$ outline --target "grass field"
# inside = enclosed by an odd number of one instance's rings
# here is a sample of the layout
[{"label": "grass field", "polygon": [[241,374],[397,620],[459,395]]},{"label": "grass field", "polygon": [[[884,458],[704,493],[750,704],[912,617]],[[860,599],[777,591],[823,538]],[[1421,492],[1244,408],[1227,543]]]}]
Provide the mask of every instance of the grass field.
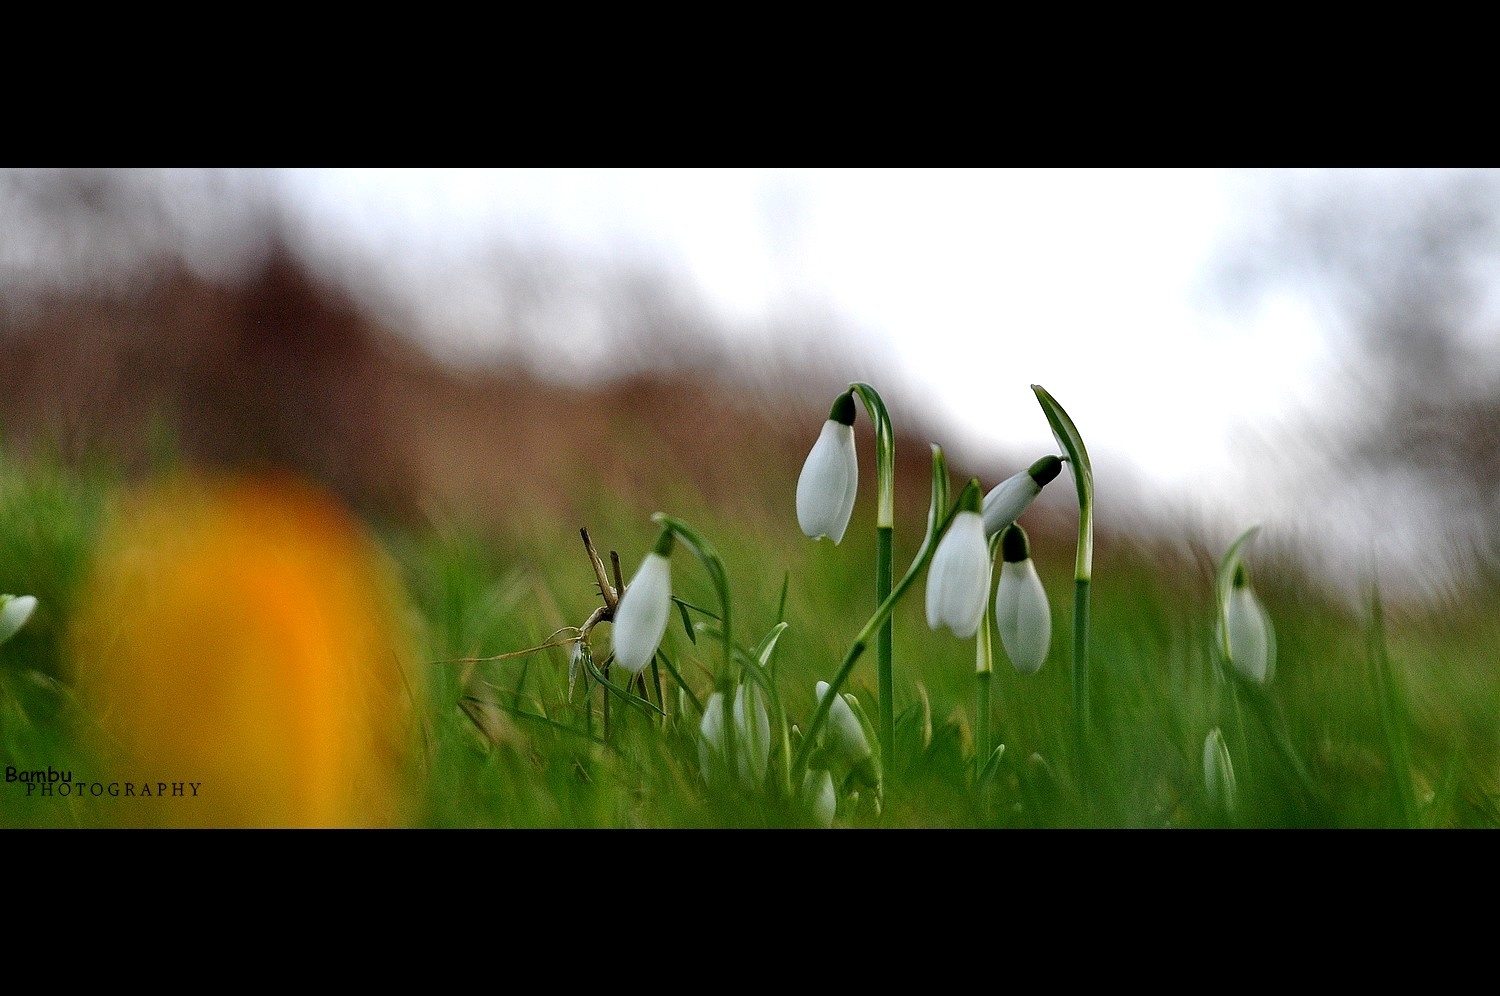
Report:
[{"label": "grass field", "polygon": [[[1440,605],[1351,609],[1289,563],[1246,556],[1277,635],[1276,675],[1262,687],[1227,676],[1215,663],[1213,566],[1187,555],[1187,538],[1169,547],[1103,541],[1095,558],[1092,591],[1090,732],[1074,737],[1070,678],[1073,548],[1037,545],[1034,555],[1053,607],[1053,642],[1037,676],[1015,674],[997,645],[990,718],[998,759],[976,757],[975,643],[927,630],[920,577],[894,615],[894,743],[883,746],[879,790],[830,764],[838,795],[835,828],[1495,827],[1500,745],[1500,584],[1478,578],[1463,598]],[[570,635],[601,603],[579,530],[586,527],[605,560],[616,550],[626,580],[653,544],[656,510],[690,523],[719,550],[732,600],[734,641],[750,651],[784,621],[768,672],[789,726],[785,747],[794,753],[816,704],[815,682],[829,679],[875,606],[873,500],[863,494],[843,543],[809,542],[797,531],[788,484],[776,479],[751,486],[731,508],[684,493],[672,508],[624,507],[603,494],[574,518],[523,508],[501,530],[432,515],[422,524],[364,523],[396,580],[404,695],[392,772],[396,805],[380,818],[327,816],[310,822],[427,827],[633,828],[812,827],[815,818],[789,785],[780,741],[760,789],[704,782],[698,753],[701,710],[723,672],[722,646],[713,636],[719,596],[698,561],[679,551],[673,558],[673,592],[692,607],[693,639],[675,609],[662,648],[672,667],[644,672],[648,708],[606,695],[584,672],[569,692],[570,644],[518,654]],[[120,743],[101,707],[78,692],[80,670],[131,666],[119,661],[77,659],[75,634],[113,507],[132,487],[114,470],[34,460],[0,464],[0,592],[36,595],[38,611],[0,651],[0,766],[18,774],[68,770],[84,785],[120,782]],[[0,826],[302,825],[272,809],[229,815],[110,797],[40,795],[19,778],[0,785]],[[246,754],[257,773],[279,763],[290,781],[309,779],[320,758],[247,741],[227,726],[212,751]],[[1208,792],[1204,740],[1218,727],[1234,767],[1234,805]],[[857,663],[847,685],[872,720],[877,712],[875,662],[870,654]],[[184,723],[203,710],[192,673],[165,676]],[[916,555],[923,523],[902,518],[894,539],[897,578]],[[231,666],[216,638],[192,650],[211,668]],[[197,776],[134,762],[139,781]],[[608,625],[595,634],[596,661],[608,653]],[[205,793],[228,774],[201,773]],[[318,778],[362,778],[359,767]]]}]

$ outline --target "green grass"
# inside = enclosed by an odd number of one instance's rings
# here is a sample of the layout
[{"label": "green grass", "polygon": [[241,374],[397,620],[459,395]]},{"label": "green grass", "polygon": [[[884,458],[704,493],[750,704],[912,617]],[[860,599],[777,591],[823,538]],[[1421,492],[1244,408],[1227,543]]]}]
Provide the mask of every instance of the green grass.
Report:
[{"label": "green grass", "polygon": [[[982,789],[976,787],[974,643],[926,630],[919,583],[895,613],[895,746],[884,760],[885,790],[841,802],[839,827],[1491,827],[1500,825],[1495,783],[1500,753],[1500,583],[1481,578],[1463,599],[1436,606],[1391,608],[1377,631],[1367,611],[1352,611],[1288,565],[1257,564],[1258,588],[1278,632],[1276,679],[1260,691],[1222,680],[1214,664],[1212,577],[1128,543],[1105,543],[1095,556],[1091,640],[1092,726],[1085,757],[1075,759],[1069,669],[1073,550],[1041,546],[1033,551],[1054,606],[1054,644],[1040,675],[1016,675],[997,648],[991,735],[1005,749]],[[470,664],[453,661],[502,655],[541,645],[559,628],[580,624],[600,602],[578,530],[586,525],[602,555],[616,549],[627,580],[658,532],[650,513],[662,510],[694,526],[718,548],[728,571],[737,642],[752,647],[778,623],[784,583],[786,629],[775,654],[778,689],[791,722],[805,724],[814,709],[814,683],[829,678],[874,607],[874,501],[862,495],[844,544],[809,543],[798,532],[789,489],[770,484],[726,509],[687,495],[674,508],[624,508],[601,497],[574,522],[531,510],[509,528],[485,529],[453,522],[371,527],[399,569],[420,637],[410,674],[426,688],[420,745],[413,760],[414,824],[425,827],[638,828],[793,827],[808,825],[800,808],[774,795],[707,789],[698,773],[697,713],[664,671],[665,718],[612,702],[606,739],[601,690],[568,689],[568,647]],[[41,606],[23,632],[0,648],[0,767],[85,766],[93,718],[70,695],[66,632],[98,529],[119,478],[105,470],[77,471],[42,462],[0,464],[0,592],[36,594]],[[0,827],[108,826],[108,809],[85,802],[28,800],[0,784]],[[709,633],[690,641],[675,613],[662,648],[700,702],[712,691],[722,656]],[[1235,769],[1240,805],[1226,814],[1205,795],[1203,740],[1214,725],[1223,728]],[[713,610],[717,597],[697,561],[680,551],[673,558],[674,590],[686,601]],[[859,660],[847,687],[876,716],[874,653]],[[894,556],[898,577],[917,552],[922,523],[898,521]],[[599,629],[600,658],[607,648],[608,626]]]}]

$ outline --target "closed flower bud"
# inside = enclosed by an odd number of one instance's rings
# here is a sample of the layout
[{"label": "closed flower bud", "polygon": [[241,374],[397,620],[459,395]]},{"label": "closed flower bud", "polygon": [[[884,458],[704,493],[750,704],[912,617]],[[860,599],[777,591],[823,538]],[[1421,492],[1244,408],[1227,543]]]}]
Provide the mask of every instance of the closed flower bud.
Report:
[{"label": "closed flower bud", "polygon": [[622,596],[614,616],[612,638],[615,663],[632,674],[639,674],[653,658],[664,636],[671,609],[670,553],[673,540],[670,530],[663,530],[654,548],[646,557]]},{"label": "closed flower bud", "polygon": [[802,790],[803,804],[813,823],[822,828],[829,828],[833,825],[837,806],[837,797],[831,773],[826,770],[809,770],[804,775]]},{"label": "closed flower bud", "polygon": [[1269,618],[1249,584],[1243,564],[1236,571],[1231,588],[1226,597],[1222,624],[1226,633],[1229,656],[1232,665],[1245,679],[1258,683],[1264,683],[1272,677],[1274,672],[1274,635]]},{"label": "closed flower bud", "polygon": [[[769,765],[770,743],[770,724],[764,693],[755,685],[748,683],[737,687],[732,707],[735,727],[735,752],[740,785],[747,790],[753,790],[763,784]],[[706,782],[711,785],[718,784],[719,774],[723,769],[726,747],[723,731],[723,694],[715,691],[710,696],[700,723],[699,755],[700,769]],[[751,703],[749,722],[746,717],[746,700]]]},{"label": "closed flower bud", "polygon": [[[845,696],[837,696],[831,701],[822,744],[828,752],[856,773],[859,778],[872,787],[880,785],[880,767],[863,723]],[[819,680],[816,684],[817,695],[820,702],[829,695],[829,682]]]},{"label": "closed flower bud", "polygon": [[1029,548],[1025,532],[1019,525],[1010,524],[1002,535],[1001,544],[1003,561],[994,604],[996,625],[1003,645],[1015,669],[1022,674],[1035,674],[1046,660],[1050,642],[1051,626],[1049,602],[1033,562],[1029,557]]},{"label": "closed flower bud", "polygon": [[1017,519],[1040,493],[1043,487],[1060,474],[1062,462],[1058,456],[1049,455],[1038,460],[1027,469],[1014,475],[992,489],[983,499],[982,512],[986,537],[992,536]]},{"label": "closed flower bud", "polygon": [[4,643],[17,633],[26,623],[36,608],[38,602],[34,596],[26,595],[22,596],[0,595],[0,644]]},{"label": "closed flower bud", "polygon": [[1204,742],[1203,763],[1206,793],[1213,805],[1220,807],[1226,812],[1232,813],[1235,809],[1237,792],[1236,781],[1231,758],[1220,729],[1216,726],[1208,734]]},{"label": "closed flower bud", "polygon": [[[958,638],[974,637],[986,609],[990,575],[990,556],[982,518],[976,509],[964,509],[957,513],[934,554],[929,568],[926,597],[926,616],[929,627],[934,630],[947,625]],[[967,492],[977,503],[977,493],[971,489]]]},{"label": "closed flower bud", "polygon": [[855,407],[852,395],[845,393],[836,401],[804,465],[797,485],[796,502],[799,525],[808,538],[817,539],[824,536],[839,544],[851,517],[857,491],[858,467],[853,430]]}]

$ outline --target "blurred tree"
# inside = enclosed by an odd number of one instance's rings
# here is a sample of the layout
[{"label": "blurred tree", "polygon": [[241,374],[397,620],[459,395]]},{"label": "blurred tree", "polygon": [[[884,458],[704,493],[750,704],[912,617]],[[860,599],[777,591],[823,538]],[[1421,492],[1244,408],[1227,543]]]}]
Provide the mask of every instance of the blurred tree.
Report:
[{"label": "blurred tree", "polygon": [[1414,472],[1449,510],[1476,521],[1491,544],[1500,536],[1500,170],[1321,170],[1277,176],[1262,227],[1234,247],[1219,274],[1232,302],[1252,305],[1272,291],[1289,288],[1310,295],[1354,356],[1351,381],[1360,393],[1362,411],[1343,440],[1352,459],[1346,472]]}]

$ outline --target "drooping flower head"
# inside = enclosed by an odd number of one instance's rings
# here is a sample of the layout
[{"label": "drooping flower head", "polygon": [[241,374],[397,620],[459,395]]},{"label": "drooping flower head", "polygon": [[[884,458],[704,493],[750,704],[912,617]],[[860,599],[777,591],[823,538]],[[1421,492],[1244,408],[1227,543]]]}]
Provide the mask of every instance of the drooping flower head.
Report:
[{"label": "drooping flower head", "polygon": [[830,415],[806,460],[797,484],[796,503],[799,525],[808,538],[816,539],[826,536],[836,544],[840,542],[852,514],[858,483],[858,467],[853,430],[856,410],[853,394],[849,392],[839,396],[831,408]]},{"label": "drooping flower head", "polygon": [[1265,683],[1274,675],[1274,635],[1269,618],[1250,585],[1244,564],[1236,566],[1232,585],[1225,599],[1223,625],[1226,636],[1230,663],[1244,678],[1257,683]]},{"label": "drooping flower head", "polygon": [[664,636],[671,609],[670,555],[675,537],[670,529],[663,529],[651,551],[646,557],[622,595],[613,620],[612,640],[615,662],[633,675],[640,673],[653,658]]},{"label": "drooping flower head", "polygon": [[1012,522],[1001,535],[1002,566],[994,604],[996,625],[1003,645],[1015,669],[1022,674],[1034,674],[1039,671],[1048,653],[1051,631],[1050,607],[1046,594],[1029,553],[1029,545],[1025,530]]},{"label": "drooping flower head", "polygon": [[985,496],[982,505],[985,535],[991,537],[1017,519],[1040,493],[1044,486],[1059,475],[1062,465],[1061,457],[1050,455],[1037,460],[1026,470],[1016,474],[996,486]]},{"label": "drooping flower head", "polygon": [[0,644],[4,643],[17,633],[26,623],[37,606],[37,599],[32,595],[15,596],[6,594],[0,596]]},{"label": "drooping flower head", "polygon": [[988,597],[990,570],[989,550],[980,513],[977,484],[966,488],[960,499],[963,505],[954,518],[932,558],[927,579],[926,614],[929,627],[934,630],[947,625],[960,639],[974,636],[984,615]]}]

